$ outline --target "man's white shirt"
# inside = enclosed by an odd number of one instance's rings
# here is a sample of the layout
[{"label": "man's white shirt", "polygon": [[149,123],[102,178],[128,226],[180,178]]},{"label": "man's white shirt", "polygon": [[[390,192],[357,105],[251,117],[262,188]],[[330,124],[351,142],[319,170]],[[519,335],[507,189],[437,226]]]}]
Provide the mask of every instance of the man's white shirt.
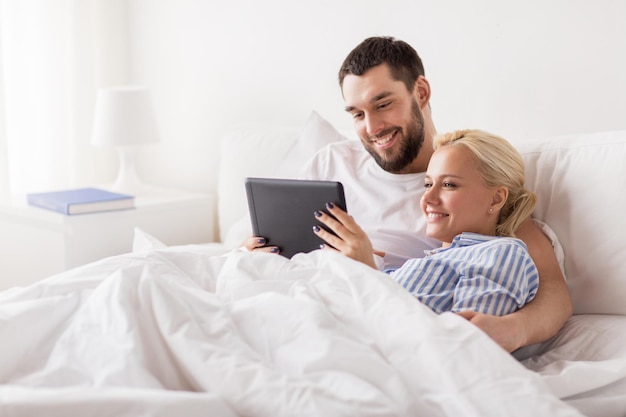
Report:
[{"label": "man's white shirt", "polygon": [[414,174],[392,174],[383,170],[364,148],[360,141],[346,140],[325,146],[307,163],[302,172],[302,177],[311,180],[326,180],[342,182],[345,193],[347,210],[368,235],[375,249],[386,253],[383,262],[378,266],[382,269],[396,268],[402,265],[407,259],[424,257],[424,251],[441,246],[440,242],[426,236],[426,219],[420,208],[420,200],[425,190],[424,183],[424,173]]}]

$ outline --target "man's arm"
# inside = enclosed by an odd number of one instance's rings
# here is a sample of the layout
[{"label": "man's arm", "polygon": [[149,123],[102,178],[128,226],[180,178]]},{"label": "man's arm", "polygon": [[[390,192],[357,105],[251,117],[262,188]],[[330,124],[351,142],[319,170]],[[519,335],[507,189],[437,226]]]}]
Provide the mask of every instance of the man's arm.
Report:
[{"label": "man's arm", "polygon": [[519,310],[506,316],[498,317],[472,312],[463,312],[459,314],[466,318],[486,333],[506,350],[510,352],[527,345],[542,342],[554,336],[572,314],[573,309],[569,292],[550,241],[532,220],[528,219],[516,232],[517,237],[524,241],[528,247],[529,252],[538,269],[540,282],[538,291],[534,299]]}]

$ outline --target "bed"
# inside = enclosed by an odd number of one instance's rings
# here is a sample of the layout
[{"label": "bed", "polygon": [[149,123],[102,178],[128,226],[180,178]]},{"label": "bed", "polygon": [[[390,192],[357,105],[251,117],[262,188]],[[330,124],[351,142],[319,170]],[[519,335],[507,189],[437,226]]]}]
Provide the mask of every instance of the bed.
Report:
[{"label": "bed", "polygon": [[136,230],[132,253],[111,257],[52,276],[27,287],[0,292],[0,337],[3,345],[0,366],[0,415],[5,416],[403,416],[626,416],[626,393],[626,245],[620,237],[624,230],[626,131],[588,134],[516,143],[527,163],[528,183],[541,197],[534,218],[550,224],[554,246],[565,270],[576,313],[552,340],[508,354],[466,321],[452,314],[435,315],[382,273],[329,251],[315,251],[288,259],[276,255],[247,252],[237,248],[248,232],[243,178],[247,176],[293,177],[308,155],[331,140],[349,140],[314,112],[302,128],[259,126],[238,129],[223,137],[218,198],[220,243],[168,247],[143,230]]}]

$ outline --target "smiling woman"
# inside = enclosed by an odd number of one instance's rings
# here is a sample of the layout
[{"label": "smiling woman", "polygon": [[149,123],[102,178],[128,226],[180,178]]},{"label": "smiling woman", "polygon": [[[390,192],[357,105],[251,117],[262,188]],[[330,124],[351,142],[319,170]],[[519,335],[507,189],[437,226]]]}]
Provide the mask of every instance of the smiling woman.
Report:
[{"label": "smiling woman", "polygon": [[[539,287],[539,274],[524,242],[515,238],[514,230],[529,217],[536,204],[536,194],[525,188],[524,164],[521,156],[509,142],[495,135],[480,130],[462,130],[435,137],[434,152],[425,174],[424,185],[426,190],[421,199],[421,207],[427,223],[426,235],[442,242],[441,247],[426,251],[426,256],[411,259],[395,270],[388,270],[392,278],[435,312],[474,312],[502,316],[516,311],[534,298]],[[375,268],[374,251],[369,238],[352,217],[336,207],[329,207],[331,216],[320,213],[320,221],[334,231],[335,237],[320,228],[315,233],[343,254]]]}]

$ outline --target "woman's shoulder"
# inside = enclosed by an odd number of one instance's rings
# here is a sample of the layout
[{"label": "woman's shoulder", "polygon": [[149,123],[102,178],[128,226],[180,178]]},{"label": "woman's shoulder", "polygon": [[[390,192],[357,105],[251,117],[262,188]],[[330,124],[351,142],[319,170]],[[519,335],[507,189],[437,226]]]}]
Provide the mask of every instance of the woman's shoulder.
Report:
[{"label": "woman's shoulder", "polygon": [[484,249],[491,248],[495,249],[502,248],[518,251],[519,250],[528,251],[526,244],[521,239],[513,237],[486,235],[469,232],[464,232],[455,238],[458,246],[468,246],[481,245],[480,248]]}]

